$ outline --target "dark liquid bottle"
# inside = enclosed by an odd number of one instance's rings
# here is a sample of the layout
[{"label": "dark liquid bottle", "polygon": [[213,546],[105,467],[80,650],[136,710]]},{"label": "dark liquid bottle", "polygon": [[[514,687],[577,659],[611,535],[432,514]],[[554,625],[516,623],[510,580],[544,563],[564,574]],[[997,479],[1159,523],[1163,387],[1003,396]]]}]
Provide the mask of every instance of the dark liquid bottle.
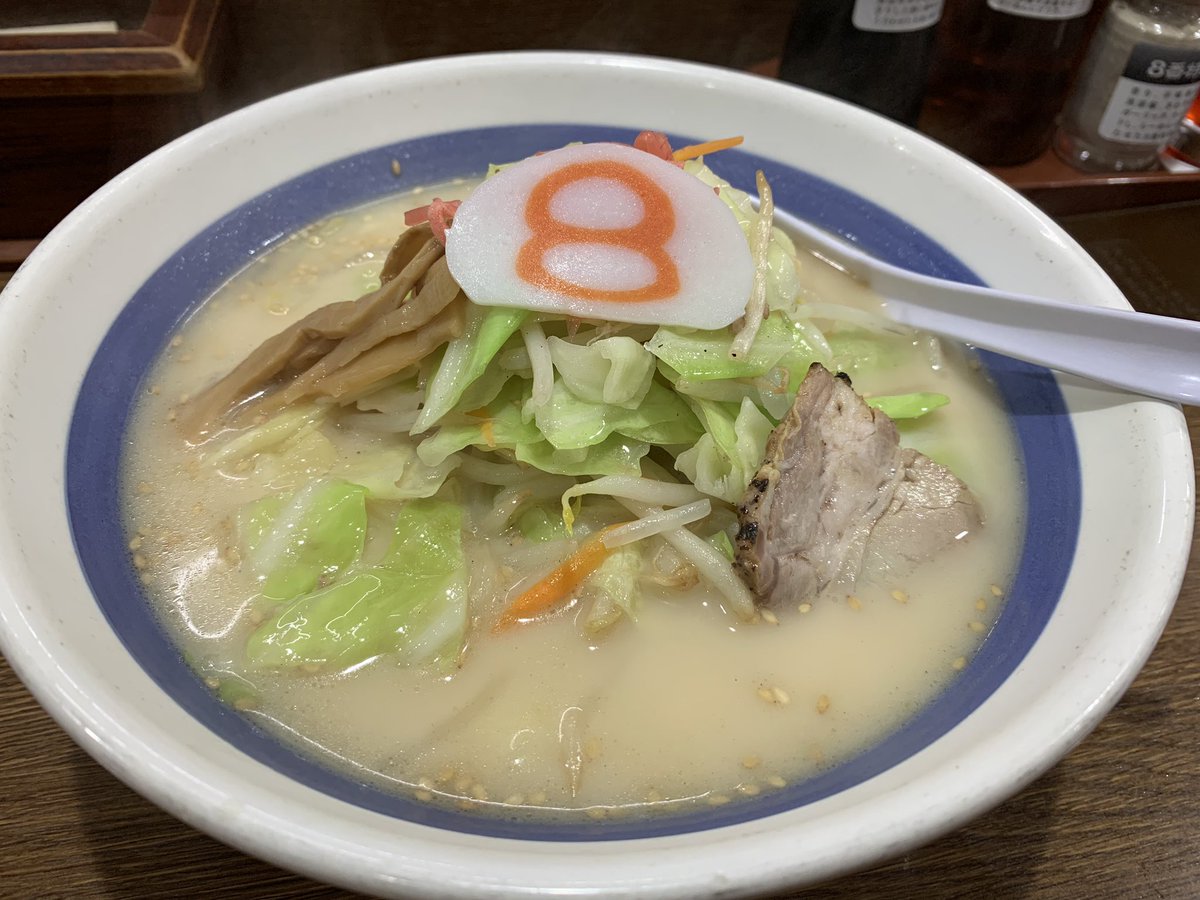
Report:
[{"label": "dark liquid bottle", "polygon": [[780,69],[781,79],[840,98],[911,125],[915,124],[921,105],[936,27],[943,0],[801,0],[790,26]]},{"label": "dark liquid bottle", "polygon": [[1057,115],[1062,107],[1090,35],[1105,4],[1088,0],[948,0],[939,32],[919,126],[927,134],[985,165],[1016,165],[1035,158],[1050,145]]}]

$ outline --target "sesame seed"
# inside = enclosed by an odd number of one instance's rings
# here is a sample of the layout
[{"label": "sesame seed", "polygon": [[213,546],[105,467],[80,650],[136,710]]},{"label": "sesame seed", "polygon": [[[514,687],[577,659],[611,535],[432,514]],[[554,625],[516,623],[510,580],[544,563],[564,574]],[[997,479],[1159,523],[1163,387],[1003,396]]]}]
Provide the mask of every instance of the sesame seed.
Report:
[{"label": "sesame seed", "polygon": [[953,661],[951,665],[955,671],[960,671],[965,668],[967,660],[964,656],[960,656]]},{"label": "sesame seed", "polygon": [[790,696],[781,687],[776,686],[771,688],[771,691],[774,701],[780,705],[787,705],[790,701]]},{"label": "sesame seed", "polygon": [[286,316],[290,310],[286,305],[279,303],[273,303],[268,306],[267,310],[271,315],[278,316]]},{"label": "sesame seed", "polygon": [[990,590],[993,596],[998,598],[1003,596],[1003,592],[1001,588],[995,584],[991,584]]},{"label": "sesame seed", "polygon": [[414,793],[415,798],[422,802],[430,802],[433,798],[433,794],[427,790],[419,790]]},{"label": "sesame seed", "polygon": [[893,589],[890,593],[893,599],[902,604],[907,603],[909,598],[906,592],[898,589]]},{"label": "sesame seed", "polygon": [[177,411],[173,408],[168,411],[166,418],[168,422],[173,422],[177,420]]},{"label": "sesame seed", "polygon": [[762,620],[771,625],[778,625],[779,621],[776,615],[771,610],[762,610],[761,613]]},{"label": "sesame seed", "polygon": [[986,601],[982,597],[976,601],[975,606],[975,610],[982,612],[986,611],[987,607]]},{"label": "sesame seed", "polygon": [[129,542],[128,547],[131,551],[135,551],[140,549],[142,545],[143,541],[141,536],[136,536]]},{"label": "sesame seed", "polygon": [[752,770],[758,767],[761,763],[761,759],[757,756],[750,755],[742,758],[741,765],[744,769]]},{"label": "sesame seed", "polygon": [[968,623],[968,627],[975,633],[980,633],[984,632],[986,627],[982,621],[972,621]]},{"label": "sesame seed", "polygon": [[435,788],[435,784],[433,780],[426,776],[423,776],[418,779],[417,784],[420,787],[427,790],[432,790]]},{"label": "sesame seed", "polygon": [[523,806],[525,803],[525,799],[523,795],[519,793],[516,793],[509,796],[504,802],[506,805],[515,806]]},{"label": "sesame seed", "polygon": [[220,681],[216,677],[210,676],[203,679],[206,686],[215,691],[220,685]]},{"label": "sesame seed", "polygon": [[854,595],[847,595],[847,603],[852,610],[859,610],[863,607],[861,601]]},{"label": "sesame seed", "polygon": [[766,780],[771,787],[782,788],[786,786],[787,782],[781,777],[777,775],[771,775]]},{"label": "sesame seed", "polygon": [[766,702],[770,703],[774,703],[774,697],[772,691],[767,686],[762,686],[757,689],[757,696]]},{"label": "sesame seed", "polygon": [[707,799],[708,804],[715,806],[724,805],[730,802],[730,797],[722,794],[712,794]]},{"label": "sesame seed", "polygon": [[147,564],[146,558],[140,553],[135,553],[132,560],[135,568],[141,570],[145,568]]},{"label": "sesame seed", "polygon": [[739,785],[737,789],[739,792],[747,796],[755,796],[760,793],[761,789],[756,783],[750,782],[746,782]]},{"label": "sesame seed", "polygon": [[147,572],[141,572],[140,579],[143,584],[150,584],[153,580],[151,575]]},{"label": "sesame seed", "polygon": [[831,703],[827,695],[823,694],[817,699],[816,709],[819,714],[824,714],[830,707]]},{"label": "sesame seed", "polygon": [[396,159],[392,159],[391,164],[391,171],[394,176],[398,177],[401,175],[402,169],[400,162]]},{"label": "sesame seed", "polygon": [[149,394],[156,396],[160,394],[161,390],[160,386],[154,385],[149,388]]},{"label": "sesame seed", "polygon": [[812,604],[807,602],[801,603],[798,607],[798,611],[802,614],[806,614],[812,611]]},{"label": "sesame seed", "polygon": [[603,807],[589,807],[586,811],[587,816],[590,818],[599,820],[607,817],[607,809]]},{"label": "sesame seed", "polygon": [[170,344],[171,347],[176,348],[180,347],[183,343],[183,338],[177,335],[171,339]]}]

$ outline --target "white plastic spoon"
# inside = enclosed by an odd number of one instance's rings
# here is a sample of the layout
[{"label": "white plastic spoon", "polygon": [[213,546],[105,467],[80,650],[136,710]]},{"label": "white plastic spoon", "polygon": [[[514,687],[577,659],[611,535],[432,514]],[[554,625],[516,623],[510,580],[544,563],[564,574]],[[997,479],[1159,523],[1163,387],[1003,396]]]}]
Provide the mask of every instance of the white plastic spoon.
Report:
[{"label": "white plastic spoon", "polygon": [[785,223],[816,253],[870,287],[884,300],[885,315],[897,322],[1030,362],[1142,394],[1190,405],[1200,405],[1200,322],[1108,308],[1084,306],[965,284],[917,274],[871,257],[842,239],[789,215]]}]

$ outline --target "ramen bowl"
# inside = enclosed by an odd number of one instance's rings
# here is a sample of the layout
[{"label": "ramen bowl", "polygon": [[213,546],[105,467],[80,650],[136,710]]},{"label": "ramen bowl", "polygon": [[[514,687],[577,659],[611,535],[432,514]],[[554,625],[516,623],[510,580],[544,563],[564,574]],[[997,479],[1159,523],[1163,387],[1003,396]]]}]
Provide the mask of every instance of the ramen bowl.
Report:
[{"label": "ramen bowl", "polygon": [[737,186],[752,190],[755,169],[769,171],[778,207],[848,238],[879,257],[921,272],[1085,304],[1128,306],[1101,269],[1048,218],[984,171],[910,130],[837,101],[764,79],[676,62],[609,55],[507,54],[432,60],[342,78],[274,98],[209,124],[143,160],[90,198],[43,242],[6,288],[0,306],[0,610],[3,652],[33,693],[72,737],[118,777],[181,819],[247,852],[318,879],[376,894],[482,896],[556,891],[666,897],[761,892],[813,882],[886,858],[952,829],[1016,792],[1082,740],[1132,681],[1162,630],[1183,577],[1195,504],[1187,432],[1179,408],[1105,389],[994,355],[980,354],[1004,401],[1022,453],[1027,516],[1019,563],[1004,610],[984,645],[949,689],[884,741],[818,775],[752,800],[670,816],[571,824],[485,818],[413,802],[324,767],[268,735],[213,695],[187,665],[144,598],[121,525],[120,464],[130,410],[149,367],[178,324],[213,290],[284,236],[331,213],[416,187],[482,174],[487,165],[576,141],[629,141],[643,128],[662,130],[683,144],[732,133],[747,141],[721,159],[721,172]]}]

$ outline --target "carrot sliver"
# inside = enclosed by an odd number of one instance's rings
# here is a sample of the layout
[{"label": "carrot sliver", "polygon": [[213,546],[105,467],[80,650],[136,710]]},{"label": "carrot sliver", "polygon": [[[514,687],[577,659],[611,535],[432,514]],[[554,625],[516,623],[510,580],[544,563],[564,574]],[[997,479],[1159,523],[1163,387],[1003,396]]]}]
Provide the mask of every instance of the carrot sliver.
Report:
[{"label": "carrot sliver", "polygon": [[728,149],[743,144],[744,136],[736,136],[683,147],[673,152],[673,159],[678,162],[685,161],[722,150]]},{"label": "carrot sliver", "polygon": [[580,584],[599,567],[611,552],[603,543],[603,535],[619,525],[614,524],[589,537],[575,552],[544,577],[516,598],[503,613],[492,628],[493,633],[499,633],[519,623],[549,611],[565,602]]}]

